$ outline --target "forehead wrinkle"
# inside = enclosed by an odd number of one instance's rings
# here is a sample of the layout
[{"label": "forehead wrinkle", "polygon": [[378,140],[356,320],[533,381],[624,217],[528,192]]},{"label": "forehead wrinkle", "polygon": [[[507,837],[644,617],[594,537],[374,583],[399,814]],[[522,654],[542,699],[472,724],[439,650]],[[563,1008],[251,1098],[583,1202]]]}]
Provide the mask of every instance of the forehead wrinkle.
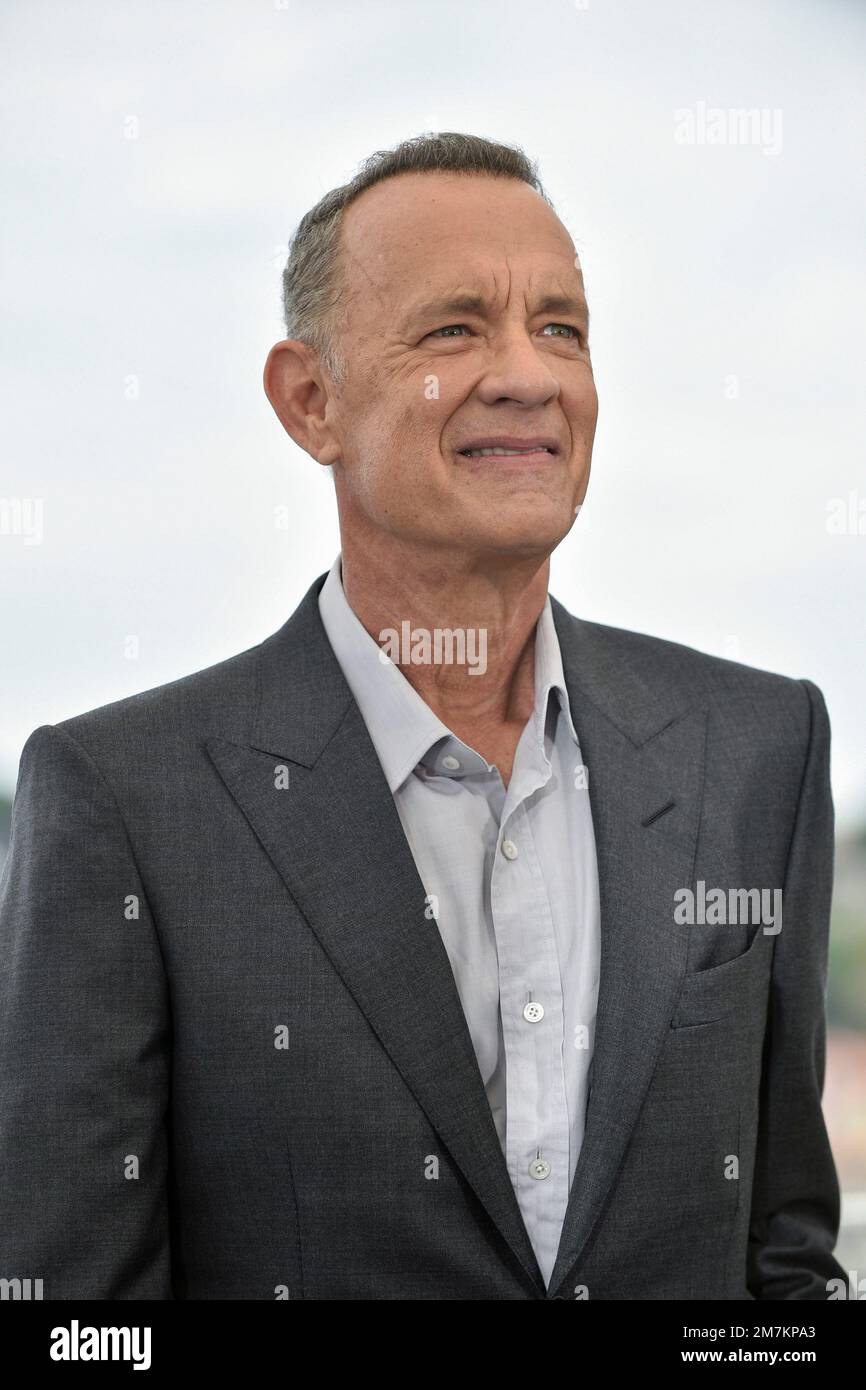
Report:
[{"label": "forehead wrinkle", "polygon": [[[435,312],[453,312],[482,313],[502,297],[499,288],[499,280],[496,267],[490,266],[488,271],[492,284],[492,292],[481,276],[457,284],[453,289],[443,287],[441,292],[426,295],[411,302],[406,309],[407,321]],[[588,307],[581,287],[573,291],[566,290],[558,277],[552,277],[552,288],[540,297],[539,312],[549,307],[588,317]],[[524,307],[528,313],[529,297],[533,292],[531,278],[523,294]],[[508,290],[503,302],[507,303],[511,293],[512,270],[506,263],[506,277],[508,281]]]},{"label": "forehead wrinkle", "polygon": [[[406,308],[403,319],[407,325],[425,316],[441,313],[459,312],[485,314],[496,301],[498,294],[495,270],[491,267],[488,275],[473,274],[471,278],[457,283],[454,289],[443,286],[441,290],[412,301]],[[492,292],[490,285],[492,279]]]},{"label": "forehead wrinkle", "polygon": [[[558,272],[550,274],[549,287],[544,293],[539,292],[539,302],[537,312],[555,312],[572,313],[576,316],[582,316],[588,321],[589,311],[581,273],[577,270],[578,286],[573,290],[567,287],[567,278],[563,279]],[[524,307],[529,311],[528,297],[535,289],[535,276],[530,272],[524,296]]]},{"label": "forehead wrinkle", "polygon": [[346,312],[357,301],[361,292],[357,283],[353,283],[353,276],[358,272],[363,276],[380,309],[387,309],[386,298],[387,280],[380,284],[372,276],[362,256],[347,247],[341,247],[343,264],[338,274],[342,273],[345,290],[345,308]]},{"label": "forehead wrinkle", "polygon": [[[429,293],[411,301],[400,315],[401,330],[407,330],[419,320],[432,315],[470,313],[482,315],[491,313],[498,302],[506,306],[511,296],[513,283],[517,276],[507,252],[486,263],[464,268],[465,279],[461,278],[453,288],[443,283],[439,293]],[[382,265],[394,256],[393,239],[386,235],[373,262],[353,248],[346,247],[348,301],[355,300],[362,292],[361,286],[351,283],[353,278],[363,278],[379,310],[389,316],[398,308],[400,298],[399,267]],[[588,306],[582,288],[582,274],[577,270],[578,284],[572,292],[566,289],[561,269],[547,265],[533,269],[530,265],[526,288],[523,292],[524,311],[528,312],[535,281],[549,279],[550,289],[534,312],[546,312],[545,301],[566,300],[571,302],[551,306],[550,312],[568,312],[589,322]],[[507,295],[502,299],[503,272]],[[385,274],[377,279],[375,273],[377,268]],[[394,295],[395,287],[399,293],[395,302]]]},{"label": "forehead wrinkle", "polygon": [[[507,305],[510,303],[513,283],[513,276],[511,266],[506,256],[505,261],[506,293],[503,304]],[[494,282],[495,280],[495,269],[494,271]]]}]

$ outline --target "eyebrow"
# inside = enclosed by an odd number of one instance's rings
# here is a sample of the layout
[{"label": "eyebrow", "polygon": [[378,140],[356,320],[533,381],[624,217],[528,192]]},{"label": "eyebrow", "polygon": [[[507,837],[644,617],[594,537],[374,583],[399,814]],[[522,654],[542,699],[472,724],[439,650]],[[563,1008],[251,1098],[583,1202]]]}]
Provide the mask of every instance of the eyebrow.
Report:
[{"label": "eyebrow", "polygon": [[542,299],[536,312],[568,314],[588,321],[589,315],[589,310],[585,299],[579,299],[566,295],[548,295]]},{"label": "eyebrow", "polygon": [[[482,296],[474,294],[464,294],[445,298],[427,300],[416,305],[407,313],[406,324],[413,324],[422,319],[464,314],[484,315],[488,310],[488,303]],[[545,313],[566,314],[589,323],[589,311],[586,301],[568,295],[552,294],[541,299],[534,313]]]}]

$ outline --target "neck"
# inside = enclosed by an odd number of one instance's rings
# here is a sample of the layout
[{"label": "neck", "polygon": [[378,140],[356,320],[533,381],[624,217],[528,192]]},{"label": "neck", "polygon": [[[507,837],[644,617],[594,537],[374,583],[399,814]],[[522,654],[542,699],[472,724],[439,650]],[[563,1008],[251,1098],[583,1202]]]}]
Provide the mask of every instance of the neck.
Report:
[{"label": "neck", "polygon": [[[344,535],[342,549],[342,581],[347,600],[369,635],[386,650],[416,691],[454,733],[476,747],[510,727],[520,731],[531,713],[534,702],[534,631],[547,597],[550,558],[534,556],[519,562],[455,555],[444,551],[405,554],[397,547],[386,552],[356,546]],[[464,634],[465,648],[449,635]],[[437,630],[441,634],[438,654],[435,641]],[[451,649],[455,659],[442,658]]]}]

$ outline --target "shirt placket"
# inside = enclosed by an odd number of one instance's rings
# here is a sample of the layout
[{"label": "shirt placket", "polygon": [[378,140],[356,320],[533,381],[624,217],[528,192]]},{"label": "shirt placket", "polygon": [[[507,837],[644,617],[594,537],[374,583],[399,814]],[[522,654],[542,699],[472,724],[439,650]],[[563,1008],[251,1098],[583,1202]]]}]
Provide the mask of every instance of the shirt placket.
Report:
[{"label": "shirt placket", "polygon": [[569,1125],[563,1062],[563,996],[554,926],[526,807],[521,802],[501,823],[491,880],[491,906],[498,953],[502,1026],[506,1060],[506,1155],[509,1172],[526,1225],[542,1234],[542,1247],[537,1252],[547,1278],[552,1268],[568,1198],[569,1160]]}]

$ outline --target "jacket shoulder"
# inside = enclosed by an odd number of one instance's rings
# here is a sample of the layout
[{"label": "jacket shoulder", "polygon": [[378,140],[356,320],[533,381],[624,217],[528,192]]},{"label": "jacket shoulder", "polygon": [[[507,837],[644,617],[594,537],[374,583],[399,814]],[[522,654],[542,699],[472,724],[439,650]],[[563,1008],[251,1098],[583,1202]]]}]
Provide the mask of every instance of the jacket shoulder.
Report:
[{"label": "jacket shoulder", "polygon": [[753,730],[760,727],[775,739],[807,744],[815,715],[826,720],[826,708],[821,690],[809,679],[792,677],[705,652],[682,643],[649,634],[585,620],[570,614],[559,605],[578,647],[607,666],[611,679],[624,672],[664,704],[683,712],[693,706],[703,705],[741,721],[744,717]]},{"label": "jacket shoulder", "polygon": [[126,745],[137,740],[163,744],[175,738],[186,740],[193,734],[220,734],[229,738],[248,727],[257,696],[258,657],[262,643],[258,643],[242,652],[195,672],[59,721],[54,726],[96,755],[121,741]]},{"label": "jacket shoulder", "polygon": [[658,671],[672,681],[684,680],[690,687],[697,681],[702,688],[747,693],[767,692],[778,693],[800,685],[799,679],[706,652],[682,643],[645,633],[575,619],[583,629],[591,629],[598,640],[605,642],[623,659],[642,672]]}]

